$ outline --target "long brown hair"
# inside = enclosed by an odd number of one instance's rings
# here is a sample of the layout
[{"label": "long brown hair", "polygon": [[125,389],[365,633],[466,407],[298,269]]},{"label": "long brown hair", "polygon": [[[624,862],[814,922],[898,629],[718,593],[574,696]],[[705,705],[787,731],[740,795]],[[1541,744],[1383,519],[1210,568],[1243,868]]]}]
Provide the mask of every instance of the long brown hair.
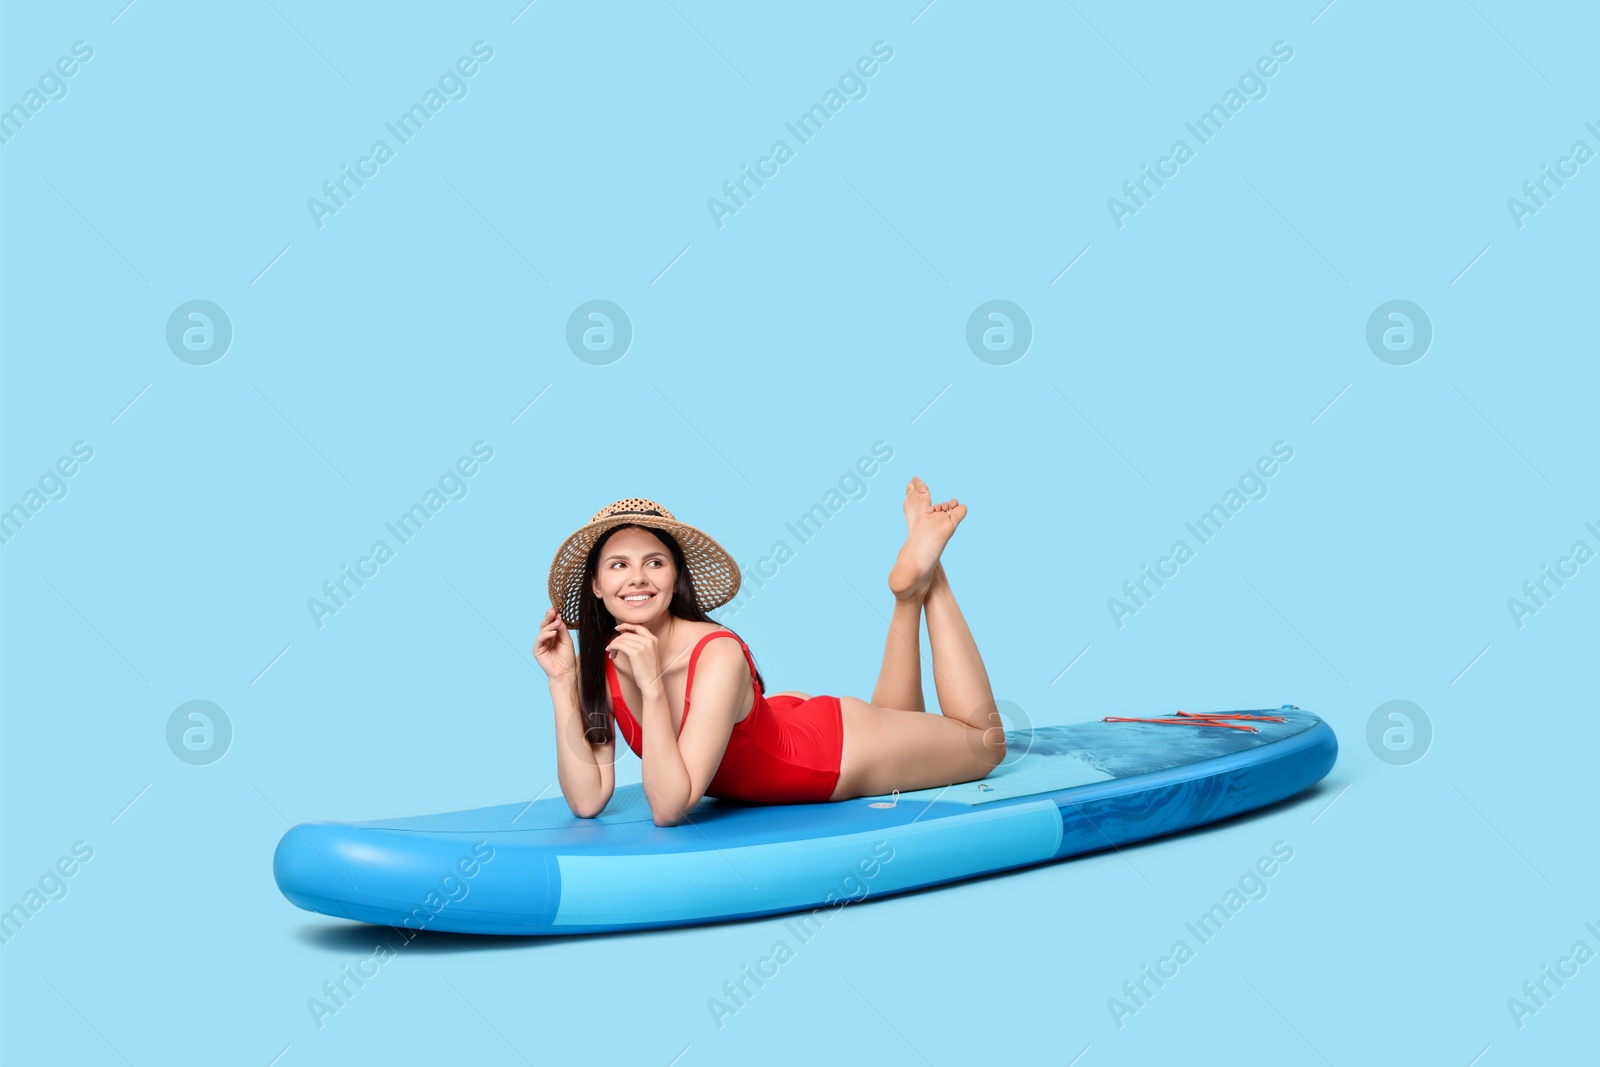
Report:
[{"label": "long brown hair", "polygon": [[[602,600],[591,593],[604,545],[619,531],[632,527],[640,528],[660,540],[667,548],[675,563],[676,583],[667,609],[672,616],[689,621],[724,625],[709,617],[698,605],[691,576],[681,547],[675,538],[665,530],[626,522],[612,528],[593,545],[586,556],[578,616],[579,649],[578,664],[586,739],[593,745],[609,744],[614,738],[608,707],[605,646],[616,634],[616,619]],[[756,680],[762,692],[767,688],[757,667]]]}]

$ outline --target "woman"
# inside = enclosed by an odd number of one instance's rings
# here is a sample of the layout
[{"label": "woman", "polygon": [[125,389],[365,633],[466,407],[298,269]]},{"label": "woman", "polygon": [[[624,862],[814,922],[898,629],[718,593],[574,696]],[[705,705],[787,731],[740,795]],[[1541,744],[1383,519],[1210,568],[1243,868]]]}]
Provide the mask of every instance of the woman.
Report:
[{"label": "woman", "polygon": [[[836,801],[978,780],[987,776],[1006,756],[1004,732],[981,657],[939,561],[942,550],[968,509],[955,500],[933,505],[927,486],[915,476],[908,485],[904,506],[909,536],[887,578],[896,602],[873,700],[785,692],[768,695],[744,641],[704,613],[732,599],[741,584],[737,564],[714,540],[650,500],[631,498],[611,504],[565,540],[552,565],[549,583],[552,608],[545,613],[533,651],[549,682],[556,719],[559,787],[575,815],[589,819],[602,812],[614,791],[615,721],[641,761],[645,796],[657,827],[680,824],[704,795],[764,804]],[[926,611],[941,716],[924,716],[918,641],[921,612]],[[581,663],[567,631],[579,629]]]}]

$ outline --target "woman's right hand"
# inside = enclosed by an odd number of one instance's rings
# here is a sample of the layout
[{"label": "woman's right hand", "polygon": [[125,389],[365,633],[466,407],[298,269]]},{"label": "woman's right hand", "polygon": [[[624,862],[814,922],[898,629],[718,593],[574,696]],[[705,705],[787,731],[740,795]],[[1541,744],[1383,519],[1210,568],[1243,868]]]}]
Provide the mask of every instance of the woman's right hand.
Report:
[{"label": "woman's right hand", "polygon": [[541,629],[533,647],[533,652],[540,666],[552,683],[571,675],[576,669],[576,657],[573,643],[565,622],[553,606],[545,614],[541,622]]}]

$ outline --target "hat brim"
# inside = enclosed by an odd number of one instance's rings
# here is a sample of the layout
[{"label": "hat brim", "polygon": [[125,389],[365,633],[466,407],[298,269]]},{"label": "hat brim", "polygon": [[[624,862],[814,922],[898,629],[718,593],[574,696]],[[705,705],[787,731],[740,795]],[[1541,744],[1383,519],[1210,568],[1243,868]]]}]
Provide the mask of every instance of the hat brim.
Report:
[{"label": "hat brim", "polygon": [[728,603],[736,596],[741,585],[741,574],[734,558],[705,532],[686,523],[645,514],[618,514],[585,524],[567,537],[555,554],[549,571],[548,590],[551,605],[555,605],[568,629],[578,629],[582,601],[587,593],[585,564],[592,547],[616,526],[635,525],[670,533],[681,547],[698,607],[707,612]]}]

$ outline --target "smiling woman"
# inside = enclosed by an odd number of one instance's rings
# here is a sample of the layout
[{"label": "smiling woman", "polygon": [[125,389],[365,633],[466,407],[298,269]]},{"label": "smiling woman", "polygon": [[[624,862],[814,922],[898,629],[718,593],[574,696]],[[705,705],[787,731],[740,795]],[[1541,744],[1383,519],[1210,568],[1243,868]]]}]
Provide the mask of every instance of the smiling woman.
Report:
[{"label": "smiling woman", "polygon": [[[603,811],[615,791],[613,722],[641,761],[645,797],[658,827],[679,824],[704,796],[766,804],[832,801],[973,781],[985,777],[1006,758],[1004,731],[983,663],[941,566],[940,553],[968,509],[954,500],[933,505],[927,486],[913,477],[905,494],[908,537],[888,577],[896,605],[873,700],[783,691],[768,697],[748,645],[705,613],[733,599],[741,583],[738,565],[716,541],[652,501],[634,497],[610,504],[566,539],[553,560],[549,582],[552,607],[544,614],[533,652],[549,678],[557,733],[557,779],[573,814],[590,819]],[[915,714],[924,711],[917,637],[926,610],[942,716]],[[580,658],[567,631],[579,630]]]}]

